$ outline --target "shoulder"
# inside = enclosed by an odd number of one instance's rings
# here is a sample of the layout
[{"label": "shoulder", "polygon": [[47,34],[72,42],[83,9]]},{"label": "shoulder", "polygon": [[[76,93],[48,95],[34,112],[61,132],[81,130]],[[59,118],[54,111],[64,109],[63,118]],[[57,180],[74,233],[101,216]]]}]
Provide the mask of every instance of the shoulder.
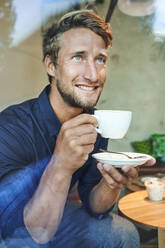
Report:
[{"label": "shoulder", "polygon": [[26,101],[19,104],[12,105],[8,107],[2,111],[0,113],[0,124],[8,123],[9,122],[13,122],[13,124],[16,120],[18,122],[19,120],[24,118],[25,117],[29,116],[29,115],[32,111],[36,102],[36,99],[33,99]]},{"label": "shoulder", "polygon": [[36,103],[36,99],[32,99],[25,102],[18,104],[10,106],[2,111],[1,113],[0,111],[0,134],[1,136],[4,132],[5,135],[13,134],[14,136],[14,130],[18,132],[18,130],[20,134],[22,133],[23,129],[28,129],[26,128],[30,125],[33,113],[33,110]]},{"label": "shoulder", "polygon": [[31,119],[30,114],[30,108],[31,110],[33,103],[34,105],[34,100],[30,100],[21,104],[11,106],[7,108],[0,113],[0,165],[1,163],[0,168],[2,166],[6,167],[6,165],[13,165],[15,164],[16,166],[26,164],[29,160],[31,156],[30,155],[32,151],[32,144],[30,132]]}]

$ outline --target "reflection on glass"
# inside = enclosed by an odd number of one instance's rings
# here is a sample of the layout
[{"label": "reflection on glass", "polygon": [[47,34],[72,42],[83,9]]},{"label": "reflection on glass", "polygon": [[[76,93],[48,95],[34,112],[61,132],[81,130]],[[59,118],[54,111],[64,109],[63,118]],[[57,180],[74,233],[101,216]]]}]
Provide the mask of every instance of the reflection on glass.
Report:
[{"label": "reflection on glass", "polygon": [[159,0],[155,0],[156,10],[154,18],[153,31],[153,32],[157,38],[158,39],[161,41],[165,41],[165,1]]},{"label": "reflection on glass", "polygon": [[[12,33],[15,23],[16,19],[16,15],[15,10],[12,4],[12,0],[7,0],[9,1],[0,1],[0,31],[1,35],[0,42],[0,46],[5,46],[5,47],[9,46],[9,45],[12,41]],[[3,33],[2,31],[3,29]]]},{"label": "reflection on glass", "polygon": [[118,0],[118,6],[121,12],[123,12],[125,14],[132,16],[145,16],[153,14],[155,10],[155,0]]},{"label": "reflection on glass", "polygon": [[42,23],[49,19],[52,15],[54,16],[69,9],[76,4],[79,3],[94,2],[91,0],[70,0],[72,1],[64,0],[30,0],[26,1],[26,0],[22,1],[18,0],[4,0],[0,2],[0,30],[3,30],[3,38],[1,35],[0,42],[0,46],[8,47],[12,47],[17,45],[24,40],[34,32],[41,27]]}]

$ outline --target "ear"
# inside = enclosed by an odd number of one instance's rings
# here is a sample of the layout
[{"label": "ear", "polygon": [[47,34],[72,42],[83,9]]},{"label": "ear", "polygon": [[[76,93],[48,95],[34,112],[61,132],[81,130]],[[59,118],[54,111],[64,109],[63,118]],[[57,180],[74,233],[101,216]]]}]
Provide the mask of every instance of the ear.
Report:
[{"label": "ear", "polygon": [[55,66],[51,59],[49,55],[46,55],[44,62],[45,66],[47,72],[50,76],[55,77],[56,71]]}]

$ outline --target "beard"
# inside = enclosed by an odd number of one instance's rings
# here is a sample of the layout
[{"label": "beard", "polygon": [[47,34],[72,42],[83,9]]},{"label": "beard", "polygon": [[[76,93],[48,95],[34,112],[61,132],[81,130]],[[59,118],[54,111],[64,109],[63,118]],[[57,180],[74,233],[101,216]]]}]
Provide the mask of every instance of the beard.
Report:
[{"label": "beard", "polygon": [[63,99],[65,103],[67,103],[69,106],[77,108],[81,108],[85,110],[89,110],[94,108],[94,107],[97,103],[100,97],[101,93],[100,91],[100,93],[95,101],[91,101],[89,97],[89,100],[86,99],[84,100],[76,94],[73,93],[75,92],[67,92],[67,90],[62,87],[59,80],[57,80],[56,83],[57,88],[59,93]]}]

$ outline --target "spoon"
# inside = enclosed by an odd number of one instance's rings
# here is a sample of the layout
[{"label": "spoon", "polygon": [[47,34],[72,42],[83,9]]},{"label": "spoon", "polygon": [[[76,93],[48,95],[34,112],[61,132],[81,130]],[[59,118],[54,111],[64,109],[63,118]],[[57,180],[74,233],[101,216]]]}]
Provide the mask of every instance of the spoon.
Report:
[{"label": "spoon", "polygon": [[106,152],[111,153],[124,155],[128,158],[131,159],[143,158],[147,157],[143,155],[139,156],[141,155],[137,156],[130,156],[124,153],[120,152],[116,152],[105,150],[100,148],[99,150],[103,152]]}]

